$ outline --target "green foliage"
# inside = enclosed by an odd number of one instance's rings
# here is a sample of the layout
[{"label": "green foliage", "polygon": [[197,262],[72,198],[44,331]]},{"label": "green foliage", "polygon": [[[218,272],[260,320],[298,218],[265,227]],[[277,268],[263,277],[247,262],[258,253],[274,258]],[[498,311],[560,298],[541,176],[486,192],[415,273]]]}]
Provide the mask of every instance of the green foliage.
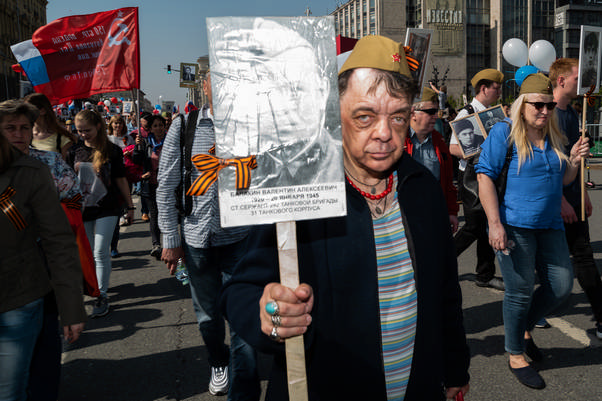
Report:
[{"label": "green foliage", "polygon": [[447,101],[451,107],[452,107],[457,111],[460,106],[461,108],[461,105],[459,101],[452,95],[448,95]]}]

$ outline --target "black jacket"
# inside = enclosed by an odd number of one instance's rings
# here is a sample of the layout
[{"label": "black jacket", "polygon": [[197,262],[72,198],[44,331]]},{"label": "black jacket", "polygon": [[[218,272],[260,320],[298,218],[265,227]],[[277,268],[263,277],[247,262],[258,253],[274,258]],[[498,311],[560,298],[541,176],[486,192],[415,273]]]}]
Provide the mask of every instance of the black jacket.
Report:
[{"label": "black jacket", "polygon": [[[376,257],[372,220],[366,200],[347,184],[347,217],[302,221],[297,222],[297,234],[300,280],[312,286],[315,298],[311,325],[305,337],[309,400],[387,400],[381,346]],[[461,299],[456,259],[447,212],[440,185],[426,169],[404,154],[398,166],[398,196],[414,270],[418,300],[418,316],[411,374],[405,400],[444,400],[443,387],[459,387],[468,383],[469,354],[462,320]],[[262,351],[276,354],[266,400],[281,400],[287,397],[286,368],[283,345],[271,341],[260,329],[259,301],[266,283],[279,281],[275,228],[271,225],[256,227],[250,230],[248,253],[237,266],[232,279],[224,288],[221,301],[223,309],[234,330],[251,345]]]}]

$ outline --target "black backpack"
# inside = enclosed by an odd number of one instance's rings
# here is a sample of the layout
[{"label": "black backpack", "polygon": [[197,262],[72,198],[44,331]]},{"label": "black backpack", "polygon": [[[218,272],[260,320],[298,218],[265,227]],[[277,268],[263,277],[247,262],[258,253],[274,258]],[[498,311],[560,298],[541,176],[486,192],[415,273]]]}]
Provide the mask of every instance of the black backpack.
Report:
[{"label": "black backpack", "polygon": [[[181,217],[190,215],[192,208],[192,197],[188,195],[184,196],[190,187],[191,185],[191,175],[193,167],[191,159],[192,155],[192,148],[199,111],[198,109],[190,112],[188,118],[188,125],[182,113],[179,116],[181,121],[180,138],[180,154],[184,169],[184,179],[180,181],[175,191],[176,199],[176,207]],[[184,201],[182,202],[183,197],[184,197]]]}]

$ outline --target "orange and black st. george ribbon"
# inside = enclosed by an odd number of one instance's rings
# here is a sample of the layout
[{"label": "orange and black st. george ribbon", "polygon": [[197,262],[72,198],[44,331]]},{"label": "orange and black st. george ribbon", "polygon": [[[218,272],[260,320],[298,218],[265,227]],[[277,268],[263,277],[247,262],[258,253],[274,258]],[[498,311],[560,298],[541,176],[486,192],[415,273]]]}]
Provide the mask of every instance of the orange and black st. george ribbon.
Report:
[{"label": "orange and black st. george ribbon", "polygon": [[411,71],[417,71],[420,65],[420,62],[414,57],[410,55],[413,51],[413,49],[412,48],[408,46],[404,46],[403,49],[405,53],[408,66]]},{"label": "orange and black st. george ribbon", "polygon": [[586,100],[589,107],[593,107],[595,104],[595,95],[593,95],[593,92],[595,88],[595,84],[593,84],[585,95]]},{"label": "orange and black st. george ribbon", "polygon": [[192,196],[199,196],[204,194],[208,189],[217,179],[219,171],[225,167],[232,166],[236,168],[236,186],[237,190],[249,189],[251,179],[251,170],[257,168],[256,156],[250,156],[238,158],[221,159],[212,155],[204,154],[199,154],[192,157],[191,160],[196,168],[202,173],[193,183],[185,195]]},{"label": "orange and black st. george ribbon", "polygon": [[17,231],[20,231],[27,227],[27,223],[26,222],[14,203],[11,201],[12,196],[16,193],[15,189],[9,186],[0,196],[0,210],[6,215],[9,220],[13,225]]},{"label": "orange and black st. george ribbon", "polygon": [[67,198],[60,201],[65,204],[67,208],[71,209],[80,210],[81,211],[83,198],[81,194],[77,194],[71,198]]}]

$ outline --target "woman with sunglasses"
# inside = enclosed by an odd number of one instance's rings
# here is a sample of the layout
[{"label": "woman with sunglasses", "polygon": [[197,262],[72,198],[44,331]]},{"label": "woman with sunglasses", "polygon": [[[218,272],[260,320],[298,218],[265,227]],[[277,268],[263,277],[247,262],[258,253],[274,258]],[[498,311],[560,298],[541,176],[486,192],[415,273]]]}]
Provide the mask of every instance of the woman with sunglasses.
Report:
[{"label": "woman with sunglasses", "polygon": [[[568,157],[564,153],[566,140],[559,129],[553,99],[551,81],[544,75],[540,73],[528,76],[522,84],[519,96],[513,104],[511,110],[511,125],[508,119],[495,125],[481,147],[480,159],[475,169],[478,174],[479,196],[487,216],[489,229],[489,241],[496,253],[506,288],[503,304],[503,315],[505,334],[505,348],[509,355],[509,368],[521,383],[532,388],[541,389],[545,387],[544,380],[525,358],[525,353],[534,362],[542,361],[543,356],[531,337],[530,333],[538,320],[548,314],[568,297],[572,289],[573,273],[560,212],[563,186],[569,184],[576,178],[581,159],[587,156],[589,149],[587,141],[580,139],[572,148]],[[499,176],[506,162],[507,149],[512,146],[511,156],[508,166],[506,188],[502,198],[498,199],[494,182]],[[539,278],[539,287],[534,290],[536,272]]]}]

